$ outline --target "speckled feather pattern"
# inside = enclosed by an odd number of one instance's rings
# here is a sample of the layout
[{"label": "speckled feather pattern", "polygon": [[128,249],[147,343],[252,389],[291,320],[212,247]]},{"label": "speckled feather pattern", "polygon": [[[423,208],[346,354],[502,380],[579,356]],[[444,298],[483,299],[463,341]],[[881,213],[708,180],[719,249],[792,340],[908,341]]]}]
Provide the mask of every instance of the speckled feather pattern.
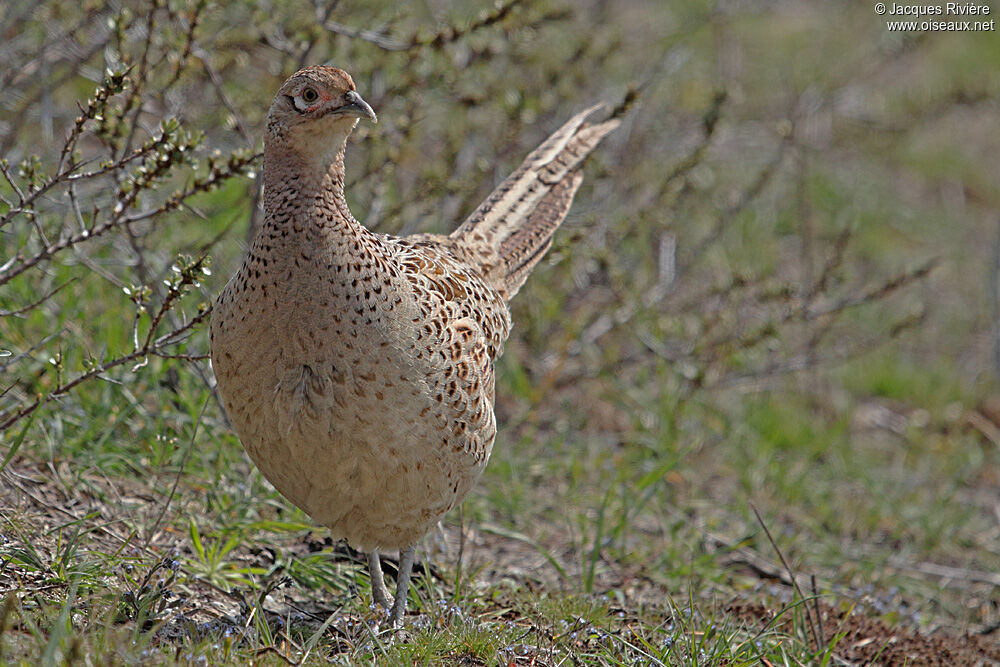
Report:
[{"label": "speckled feather pattern", "polygon": [[[211,321],[211,355],[221,397],[231,421],[250,457],[278,490],[318,522],[360,549],[399,548],[414,544],[466,495],[486,466],[497,432],[494,414],[494,366],[512,325],[507,303],[551,243],[552,234],[566,214],[581,179],[579,163],[617,121],[587,126],[581,113],[532,154],[453,235],[398,237],[373,233],[352,217],[344,197],[344,146],[357,120],[328,116],[302,123],[278,93],[269,115],[264,168],[264,222],[242,266],[225,287],[216,304]],[[293,76],[281,91],[295,94],[295,77],[345,91],[355,90],[349,76],[333,68],[310,68]]]}]

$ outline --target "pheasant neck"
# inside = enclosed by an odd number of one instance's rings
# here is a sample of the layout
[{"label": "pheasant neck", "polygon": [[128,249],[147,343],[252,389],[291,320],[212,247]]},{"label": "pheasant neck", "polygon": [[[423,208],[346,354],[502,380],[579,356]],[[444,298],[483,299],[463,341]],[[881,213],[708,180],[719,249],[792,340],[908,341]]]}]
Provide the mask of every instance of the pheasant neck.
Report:
[{"label": "pheasant neck", "polygon": [[310,220],[320,227],[351,235],[362,233],[364,229],[349,211],[344,192],[345,173],[344,160],[347,135],[334,142],[323,141],[329,148],[320,151],[315,147],[281,143],[265,146],[263,173],[264,183],[263,203],[266,221],[279,224],[292,224],[297,228],[303,220]]}]

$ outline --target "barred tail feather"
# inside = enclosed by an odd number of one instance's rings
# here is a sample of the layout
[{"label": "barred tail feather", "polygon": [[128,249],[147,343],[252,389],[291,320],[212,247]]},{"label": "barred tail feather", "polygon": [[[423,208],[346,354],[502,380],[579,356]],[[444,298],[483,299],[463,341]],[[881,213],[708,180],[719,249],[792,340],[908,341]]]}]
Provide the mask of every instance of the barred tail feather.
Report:
[{"label": "barred tail feather", "polygon": [[585,123],[585,119],[602,105],[597,105],[577,114],[526,157],[523,163],[506,179],[494,191],[451,236],[456,243],[478,258],[488,280],[508,299],[514,296],[534,267],[551,245],[554,233],[566,215],[582,179],[580,165],[601,139],[619,125],[620,120],[612,119],[594,125]]},{"label": "barred tail feather", "polygon": [[550,191],[536,206],[525,222],[501,246],[499,253],[504,276],[504,292],[508,299],[514,296],[523,284],[534,267],[551,247],[554,233],[566,216],[576,192],[583,180],[583,174],[577,169],[553,187]]}]

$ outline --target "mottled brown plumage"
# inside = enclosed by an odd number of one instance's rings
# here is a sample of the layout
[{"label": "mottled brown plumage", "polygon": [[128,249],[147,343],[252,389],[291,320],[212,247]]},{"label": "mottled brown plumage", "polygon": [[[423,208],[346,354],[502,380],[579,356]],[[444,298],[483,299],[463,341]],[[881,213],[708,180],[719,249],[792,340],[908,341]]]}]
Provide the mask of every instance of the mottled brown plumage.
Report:
[{"label": "mottled brown plumage", "polygon": [[593,109],[579,114],[542,144],[451,236],[419,235],[403,238],[373,233],[352,217],[344,196],[344,152],[348,136],[360,117],[376,118],[345,71],[330,67],[310,67],[295,74],[280,88],[269,111],[264,161],[264,221],[244,263],[220,294],[211,321],[211,356],[224,406],[248,454],[277,489],[335,535],[369,552],[374,597],[379,604],[389,605],[378,561],[378,549],[403,549],[391,621],[398,625],[404,612],[413,545],[468,493],[487,463],[495,439],[494,366],[511,326],[507,303],[547,249],[581,182],[580,163],[601,138],[617,125],[616,119],[589,126],[583,120]]}]

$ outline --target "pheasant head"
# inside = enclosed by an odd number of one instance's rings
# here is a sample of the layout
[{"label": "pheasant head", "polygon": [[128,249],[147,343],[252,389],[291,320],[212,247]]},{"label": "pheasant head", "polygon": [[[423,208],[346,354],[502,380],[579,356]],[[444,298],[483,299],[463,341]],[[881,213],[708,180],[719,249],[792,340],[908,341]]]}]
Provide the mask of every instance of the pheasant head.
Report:
[{"label": "pheasant head", "polygon": [[327,66],[314,66],[300,70],[286,80],[276,95],[269,110],[267,121],[267,143],[284,142],[308,149],[346,139],[361,117],[377,123],[377,117],[369,104],[362,99],[350,75],[341,69]]}]

